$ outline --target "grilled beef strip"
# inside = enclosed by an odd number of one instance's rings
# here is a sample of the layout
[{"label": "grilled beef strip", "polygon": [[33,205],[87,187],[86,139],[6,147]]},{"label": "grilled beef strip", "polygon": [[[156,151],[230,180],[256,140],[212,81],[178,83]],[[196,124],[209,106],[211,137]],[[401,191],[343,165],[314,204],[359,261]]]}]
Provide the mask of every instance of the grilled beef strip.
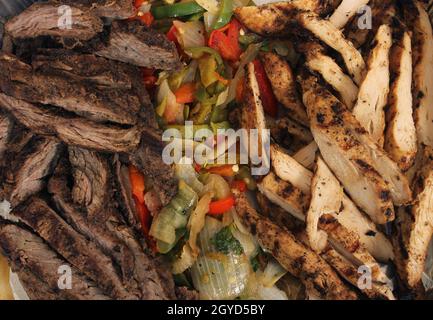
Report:
[{"label": "grilled beef strip", "polygon": [[115,21],[112,25],[108,40],[102,39],[99,37],[92,39],[88,45],[90,50],[94,50],[96,55],[102,56],[106,58],[123,62],[142,67],[148,67],[156,69],[168,70],[172,70],[180,68],[181,64],[175,45],[166,38],[166,36],[148,28],[138,21]]},{"label": "grilled beef strip", "polygon": [[161,155],[162,155],[165,145],[161,138],[161,133],[157,130],[149,128],[144,128],[143,131],[141,143],[138,149],[130,157],[131,162],[143,172],[146,177],[150,179],[155,190],[159,196],[163,206],[167,205],[177,192],[177,180],[175,177],[174,171],[172,167],[164,162]]},{"label": "grilled beef strip", "polygon": [[84,11],[89,11],[95,15],[101,17],[116,19],[126,19],[131,17],[135,14],[135,9],[132,1],[128,0],[56,0],[52,1],[65,5],[73,6],[81,9]]},{"label": "grilled beef strip", "polygon": [[109,152],[129,152],[136,149],[140,141],[140,129],[137,125],[131,128],[122,128],[112,125],[102,125],[83,118],[60,115],[48,107],[37,106],[15,98],[0,93],[0,108],[5,110],[11,113],[19,123],[31,130],[37,134],[56,137],[67,144],[100,151]]},{"label": "grilled beef strip", "polygon": [[[71,192],[67,185],[67,177],[65,176],[67,169],[63,163],[57,167],[56,173],[50,180],[48,189],[52,196],[52,200],[64,219],[76,230],[83,235],[90,241],[98,245],[106,255],[112,257],[118,268],[122,276],[122,282],[127,284],[141,291],[140,299],[159,299],[168,298],[162,293],[165,286],[160,283],[156,287],[145,277],[152,276],[156,283],[157,278],[154,272],[155,266],[151,265],[148,271],[143,268],[151,263],[150,259],[144,253],[142,248],[135,239],[131,231],[127,229],[119,219],[118,215],[108,206],[102,207],[100,212],[102,219],[96,219],[96,216],[91,216],[86,209],[80,208],[72,203]],[[107,199],[107,203],[111,200]]]},{"label": "grilled beef strip", "polygon": [[13,120],[6,114],[0,111],[0,159],[2,159],[4,154],[7,149],[9,140],[11,139],[11,135],[13,127]]},{"label": "grilled beef strip", "polygon": [[[6,33],[13,37],[14,39],[33,38],[40,36],[48,36],[72,38],[82,40],[89,40],[103,30],[103,23],[101,19],[87,10],[84,10],[76,6],[62,7],[62,4],[48,3],[35,3],[20,14],[9,20],[5,26]],[[59,23],[59,19],[65,17],[60,21],[64,23],[64,28]],[[68,17],[69,13],[72,16]]]},{"label": "grilled beef strip", "polygon": [[132,82],[129,75],[130,70],[135,68],[125,64],[112,61],[92,54],[80,53],[63,49],[39,49],[37,53],[32,58],[32,67],[36,72],[51,75],[61,76],[73,79],[75,81],[82,81],[87,84],[94,85],[100,89],[123,89],[127,90],[132,88]]},{"label": "grilled beef strip", "polygon": [[140,108],[140,102],[137,96],[132,94],[127,90],[119,89],[101,90],[80,82],[75,82],[72,78],[68,78],[54,75],[48,75],[42,72],[34,71],[31,66],[19,60],[14,56],[6,54],[0,54],[0,66],[3,71],[0,77],[0,89],[6,94],[19,99],[34,103],[50,104],[98,122],[104,122],[108,121],[116,123],[132,125],[136,123],[138,118],[133,115],[139,112]]},{"label": "grilled beef strip", "polygon": [[107,159],[101,155],[95,152],[76,147],[68,147],[69,160],[72,166],[72,172],[74,180],[74,183],[72,191],[72,198],[75,203],[86,208],[89,215],[94,216],[100,212],[106,206],[107,198],[109,183],[109,165]]},{"label": "grilled beef strip", "polygon": [[105,293],[116,299],[140,299],[140,294],[135,288],[129,287],[127,283],[122,282],[114,265],[111,259],[107,256],[93,243],[89,241],[82,235],[75,230],[52,209],[49,206],[46,201],[36,197],[32,197],[26,203],[12,211],[11,215],[17,218],[31,228],[55,250],[74,266],[95,282]]},{"label": "grilled beef strip", "polygon": [[60,143],[50,139],[35,137],[25,146],[24,151],[18,154],[11,164],[9,164],[9,168],[6,172],[7,181],[2,185],[5,195],[5,199],[11,203],[12,209],[29,197],[38,193],[45,187],[45,180],[53,171],[59,157],[62,147]]},{"label": "grilled beef strip", "polygon": [[[106,157],[97,153],[73,147],[69,149],[69,158],[72,168],[74,184],[74,189],[71,193],[67,186],[67,178],[68,170],[63,163],[59,165],[54,176],[50,180],[48,191],[53,194],[52,198],[65,220],[79,232],[101,247],[106,254],[112,256],[121,271],[123,282],[138,287],[141,292],[141,299],[175,299],[173,279],[170,274],[164,277],[160,274],[159,268],[163,263],[155,261],[153,257],[145,253],[134,231],[125,225],[121,214],[116,207],[115,190],[111,187],[113,183],[112,174]],[[80,208],[72,203],[72,198],[80,203]],[[75,189],[78,185],[82,187],[74,193]],[[79,195],[74,197],[75,193]]]},{"label": "grilled beef strip", "polygon": [[[41,238],[17,224],[5,221],[0,221],[0,249],[7,257],[11,265],[13,271],[18,272],[20,280],[24,283],[26,290],[30,295],[40,299],[72,299],[87,300],[91,299],[96,300],[106,300],[110,298],[103,294],[100,289],[96,287],[95,283],[88,279],[79,271],[62,258],[45,243]],[[72,273],[72,285],[71,289],[63,290],[58,287],[59,271],[61,266],[67,266],[71,267]],[[31,289],[31,285],[35,282],[47,287],[46,290],[42,290],[42,294],[38,293],[38,287]],[[47,291],[48,296],[45,296],[44,291]]]}]

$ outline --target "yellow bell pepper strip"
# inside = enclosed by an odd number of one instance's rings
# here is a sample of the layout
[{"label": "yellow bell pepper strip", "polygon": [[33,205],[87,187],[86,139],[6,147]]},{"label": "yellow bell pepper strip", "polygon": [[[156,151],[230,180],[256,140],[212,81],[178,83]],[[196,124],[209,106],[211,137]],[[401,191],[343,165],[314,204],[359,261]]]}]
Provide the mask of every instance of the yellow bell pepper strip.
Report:
[{"label": "yellow bell pepper strip", "polygon": [[177,3],[170,5],[159,6],[151,8],[151,12],[155,19],[171,18],[188,16],[199,13],[204,12],[206,10],[196,3],[197,2],[191,1],[193,2],[185,2]]},{"label": "yellow bell pepper strip", "polygon": [[220,55],[216,50],[209,47],[192,47],[194,48],[189,48],[184,51],[193,59],[198,59],[202,57],[205,54],[209,54],[213,56],[218,64],[218,65],[222,65],[223,61]]}]

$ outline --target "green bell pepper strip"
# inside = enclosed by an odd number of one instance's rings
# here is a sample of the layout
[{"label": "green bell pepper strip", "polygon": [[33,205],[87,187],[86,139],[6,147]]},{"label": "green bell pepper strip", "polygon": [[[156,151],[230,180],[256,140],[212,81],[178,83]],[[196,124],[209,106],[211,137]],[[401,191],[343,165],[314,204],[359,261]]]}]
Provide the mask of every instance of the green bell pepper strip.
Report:
[{"label": "green bell pepper strip", "polygon": [[229,23],[233,14],[233,0],[222,0],[221,4],[221,8],[219,14],[215,23],[213,26],[213,29],[219,29],[223,27]]},{"label": "green bell pepper strip", "polygon": [[167,5],[154,7],[151,8],[151,12],[155,19],[172,18],[179,17],[188,16],[199,13],[205,12],[205,9],[200,6],[195,2],[191,2],[181,3],[176,3],[171,5]]}]

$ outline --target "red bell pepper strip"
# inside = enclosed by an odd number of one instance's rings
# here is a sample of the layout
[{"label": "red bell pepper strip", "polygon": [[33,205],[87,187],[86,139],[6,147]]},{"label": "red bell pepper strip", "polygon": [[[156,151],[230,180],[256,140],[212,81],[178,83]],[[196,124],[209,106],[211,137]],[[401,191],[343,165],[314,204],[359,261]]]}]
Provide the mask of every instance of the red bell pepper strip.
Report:
[{"label": "red bell pepper strip", "polygon": [[247,189],[247,185],[244,180],[234,180],[231,185],[232,188],[240,191],[241,192],[245,192]]},{"label": "red bell pepper strip", "polygon": [[233,170],[233,165],[221,165],[223,166],[210,167],[207,171],[210,173],[216,174],[225,177],[233,177],[235,174]]},{"label": "red bell pepper strip", "polygon": [[260,92],[260,95],[264,110],[266,113],[275,118],[278,112],[277,101],[273,92],[271,84],[267,76],[263,65],[260,60],[256,59],[253,62],[255,71],[255,75],[257,80]]},{"label": "red bell pepper strip", "polygon": [[149,233],[151,221],[151,216],[149,211],[145,204],[140,202],[137,198],[137,197],[134,196],[134,200],[136,209],[141,226],[144,233],[147,236]]},{"label": "red bell pepper strip", "polygon": [[150,68],[142,68],[143,79],[146,89],[150,90],[151,91],[156,87],[156,83],[158,79],[155,74],[155,70]]},{"label": "red bell pepper strip", "polygon": [[137,8],[141,7],[142,4],[146,1],[148,0],[135,0],[134,3],[135,8]]},{"label": "red bell pepper strip", "polygon": [[240,23],[237,20],[233,19],[230,23],[222,28],[212,31],[209,37],[208,43],[209,47],[217,50],[224,59],[234,62],[239,60],[242,52],[238,40],[241,27]]},{"label": "red bell pepper strip", "polygon": [[194,83],[185,83],[174,92],[176,99],[177,103],[190,103],[194,101],[195,99],[196,88],[196,84]]},{"label": "red bell pepper strip", "polygon": [[173,42],[178,42],[177,39],[176,32],[177,34],[177,29],[173,24],[172,26],[169,30],[166,35],[168,39],[169,40]]},{"label": "red bell pepper strip", "polygon": [[202,168],[203,167],[199,164],[194,162],[194,168],[197,173],[201,173],[200,172]]},{"label": "red bell pepper strip", "polygon": [[148,27],[150,27],[152,24],[154,20],[154,18],[150,12],[146,12],[144,13],[138,12],[137,14],[137,18],[144,24]]},{"label": "red bell pepper strip", "polygon": [[132,192],[133,195],[137,200],[140,204],[144,204],[145,183],[144,176],[135,166],[131,165],[130,167],[129,165],[129,176],[131,184]]},{"label": "red bell pepper strip", "polygon": [[233,207],[235,203],[235,198],[232,196],[228,196],[230,197],[220,200],[214,201],[209,204],[209,214],[214,215],[219,215],[224,213],[228,211]]}]

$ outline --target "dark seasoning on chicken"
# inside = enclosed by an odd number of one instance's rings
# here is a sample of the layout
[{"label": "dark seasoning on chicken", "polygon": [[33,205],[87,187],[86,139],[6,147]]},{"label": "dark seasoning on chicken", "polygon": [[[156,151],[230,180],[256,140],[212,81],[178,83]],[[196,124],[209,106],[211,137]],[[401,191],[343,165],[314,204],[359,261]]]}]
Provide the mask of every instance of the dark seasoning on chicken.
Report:
[{"label": "dark seasoning on chicken", "polygon": [[[40,300],[242,299],[276,298],[339,300],[376,299],[429,299],[432,287],[425,286],[428,252],[433,233],[433,37],[431,22],[433,1],[407,0],[296,0],[258,5],[244,1],[221,0],[217,12],[206,0],[168,3],[124,0],[54,0],[35,3],[5,22],[0,64],[0,202],[8,201],[11,212],[0,217],[0,268],[3,255],[31,299]],[[271,171],[265,176],[251,177],[249,165],[185,167],[163,163],[163,128],[180,128],[185,120],[199,121],[198,126],[271,130]],[[189,47],[181,23],[202,24],[204,47]],[[70,291],[58,287],[58,269],[70,265],[74,285]],[[374,18],[370,29],[358,28],[359,8],[369,4]],[[59,28],[59,7],[70,6],[72,28]],[[369,269],[371,286],[360,286],[360,270]],[[224,287],[233,275],[243,281],[240,286]],[[212,14],[218,16],[211,29],[206,31]],[[217,275],[225,260],[233,264]],[[235,44],[220,44],[233,37]],[[151,69],[152,86],[147,83]]]}]

